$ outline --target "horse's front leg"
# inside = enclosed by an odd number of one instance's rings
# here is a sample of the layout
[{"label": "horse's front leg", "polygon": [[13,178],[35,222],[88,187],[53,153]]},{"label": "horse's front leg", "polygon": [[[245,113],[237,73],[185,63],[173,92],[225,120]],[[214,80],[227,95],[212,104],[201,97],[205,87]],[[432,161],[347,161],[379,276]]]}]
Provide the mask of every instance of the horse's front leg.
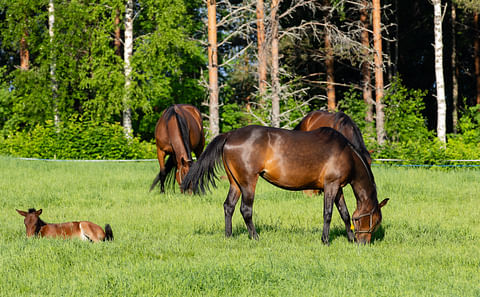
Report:
[{"label": "horse's front leg", "polygon": [[232,217],[235,209],[236,203],[237,203],[240,196],[241,192],[237,185],[233,182],[235,181],[231,182],[229,191],[226,199],[224,203],[225,223],[225,236],[229,238],[232,234]]},{"label": "horse's front leg", "polygon": [[351,226],[350,216],[344,199],[343,190],[340,188],[336,197],[335,202],[337,208],[341,216],[341,217],[345,224],[347,235],[349,241],[352,242],[354,241],[354,234],[352,229]]},{"label": "horse's front leg", "polygon": [[331,184],[325,186],[324,193],[324,201],[323,218],[324,220],[322,236],[322,242],[327,245],[329,245],[329,236],[330,226],[332,215],[333,209],[333,205],[335,198],[336,198],[339,187],[335,185]]}]

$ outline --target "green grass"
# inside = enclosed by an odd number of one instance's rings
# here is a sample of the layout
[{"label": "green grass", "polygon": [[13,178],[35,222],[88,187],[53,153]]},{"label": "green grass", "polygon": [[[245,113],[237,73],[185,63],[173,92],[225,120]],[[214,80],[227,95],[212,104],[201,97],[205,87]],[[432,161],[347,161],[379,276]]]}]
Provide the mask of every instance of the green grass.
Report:
[{"label": "green grass", "polygon": [[[0,163],[0,296],[7,296],[317,296],[480,296],[480,170],[465,169],[449,170],[373,167],[380,200],[389,197],[390,201],[383,209],[383,223],[372,246],[359,246],[347,242],[342,220],[335,209],[330,237],[331,245],[327,247],[321,243],[323,197],[308,197],[301,193],[281,190],[261,181],[257,188],[254,209],[254,221],[260,236],[260,241],[250,240],[238,208],[234,216],[233,238],[224,239],[223,203],[228,190],[228,182],[223,179],[217,189],[205,196],[181,195],[178,190],[163,195],[156,191],[149,194],[148,189],[158,169],[156,162],[122,163],[89,163],[26,161],[2,157]],[[100,225],[111,224],[116,241],[96,244],[76,240],[26,239],[22,217],[15,212],[15,208],[24,210],[32,207],[43,209],[42,218],[48,222],[90,220]],[[345,192],[350,214],[355,208],[355,201],[348,185]]]}]

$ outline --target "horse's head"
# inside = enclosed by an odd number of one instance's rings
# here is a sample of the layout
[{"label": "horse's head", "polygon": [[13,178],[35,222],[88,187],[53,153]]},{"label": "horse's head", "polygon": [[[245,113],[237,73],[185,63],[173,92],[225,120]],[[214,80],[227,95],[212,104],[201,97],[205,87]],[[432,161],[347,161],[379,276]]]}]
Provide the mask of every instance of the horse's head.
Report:
[{"label": "horse's head", "polygon": [[377,230],[381,223],[382,219],[381,208],[386,205],[389,199],[385,199],[375,207],[374,207],[368,212],[359,214],[359,209],[355,210],[352,217],[355,235],[355,239],[357,243],[365,244],[370,242],[372,238],[373,233]]},{"label": "horse's head", "polygon": [[176,177],[179,184],[181,184],[183,180],[183,179],[187,174],[193,162],[192,160],[187,160],[183,157],[181,157],[181,161],[178,167],[178,169],[176,173]]},{"label": "horse's head", "polygon": [[26,232],[28,237],[34,236],[40,221],[39,217],[42,212],[42,209],[38,210],[36,210],[32,208],[27,212],[16,209],[17,212],[21,215],[25,217],[24,222],[24,223],[26,227]]}]

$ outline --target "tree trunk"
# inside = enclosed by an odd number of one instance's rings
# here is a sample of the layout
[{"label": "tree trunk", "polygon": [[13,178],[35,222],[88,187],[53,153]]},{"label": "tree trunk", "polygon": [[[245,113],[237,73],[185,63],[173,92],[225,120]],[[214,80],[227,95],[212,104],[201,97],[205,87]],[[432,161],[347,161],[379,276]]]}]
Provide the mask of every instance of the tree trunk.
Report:
[{"label": "tree trunk", "polygon": [[474,26],[475,30],[474,43],[475,71],[476,87],[476,104],[480,104],[480,44],[479,27],[478,22],[479,24],[479,16],[478,12],[474,12]]},{"label": "tree trunk", "polygon": [[114,25],[115,26],[114,31],[115,38],[114,41],[115,54],[121,57],[121,37],[120,18],[120,11],[117,7],[115,10],[115,14]]},{"label": "tree trunk", "polygon": [[26,37],[28,37],[28,33],[27,29],[24,30],[24,34],[21,38],[20,43],[20,68],[23,70],[28,70],[29,68],[29,55],[28,44],[26,40]]},{"label": "tree trunk", "polygon": [[207,0],[208,26],[208,52],[209,74],[209,120],[211,137],[213,138],[219,134],[219,129],[218,92],[218,69],[217,46],[217,33],[216,10],[216,0]]},{"label": "tree trunk", "polygon": [[54,124],[58,129],[60,122],[60,117],[58,107],[58,84],[56,78],[56,59],[54,49],[54,33],[55,13],[54,0],[49,0],[48,13],[48,25],[50,41],[51,50],[50,52],[51,56],[50,67],[50,74],[52,94],[52,98],[54,114]]},{"label": "tree trunk", "polygon": [[383,72],[382,51],[381,24],[381,11],[380,0],[373,0],[373,8],[372,12],[373,20],[373,34],[375,54],[374,53],[375,73],[375,79],[376,123],[377,140],[378,144],[382,145],[385,139],[384,122],[384,114],[382,101],[384,94]]},{"label": "tree trunk", "polygon": [[256,10],[257,22],[257,35],[258,57],[258,66],[259,88],[259,93],[262,98],[265,93],[267,84],[267,62],[265,52],[266,48],[265,47],[265,37],[264,14],[264,0],[257,0]]},{"label": "tree trunk", "polygon": [[330,33],[326,29],[325,36],[325,44],[326,58],[325,62],[326,66],[327,84],[327,91],[328,111],[334,111],[336,107],[335,89],[334,72],[334,65],[333,50],[331,44],[330,37]]},{"label": "tree trunk", "polygon": [[271,44],[272,66],[271,72],[272,86],[272,127],[280,127],[280,118],[279,120],[280,112],[280,97],[279,68],[279,38],[278,34],[279,28],[278,12],[279,4],[279,0],[272,0],[271,7],[271,13],[272,39]]},{"label": "tree trunk", "polygon": [[434,12],[434,37],[435,41],[434,45],[435,59],[435,68],[437,99],[437,136],[441,142],[446,143],[446,110],[445,91],[444,86],[443,63],[443,52],[442,29],[442,13],[441,0],[433,0]]},{"label": "tree trunk", "polygon": [[[363,99],[367,107],[366,115],[365,119],[367,123],[373,123],[373,111],[371,82],[370,64],[368,60],[367,60],[362,63],[361,68],[362,79]],[[360,12],[360,18],[361,24],[363,29],[361,35],[361,41],[364,48],[363,51],[365,59],[368,55],[368,49],[370,46],[369,35],[368,31],[369,23],[368,11],[367,13],[368,2],[366,0],[362,1],[363,7]]]},{"label": "tree trunk", "polygon": [[124,105],[123,118],[123,126],[125,134],[127,138],[132,138],[132,114],[130,106],[131,94],[131,76],[132,68],[130,63],[133,53],[133,27],[134,17],[133,4],[133,0],[128,0],[126,4],[125,19],[125,25],[124,64],[125,86],[125,96],[123,104]]},{"label": "tree trunk", "polygon": [[456,27],[455,29],[456,21],[456,10],[455,6],[452,0],[451,11],[452,25],[451,29],[452,47],[451,59],[452,63],[452,97],[453,104],[452,117],[453,131],[456,135],[457,132],[458,118],[458,88],[459,90],[458,81],[458,69],[456,61]]}]

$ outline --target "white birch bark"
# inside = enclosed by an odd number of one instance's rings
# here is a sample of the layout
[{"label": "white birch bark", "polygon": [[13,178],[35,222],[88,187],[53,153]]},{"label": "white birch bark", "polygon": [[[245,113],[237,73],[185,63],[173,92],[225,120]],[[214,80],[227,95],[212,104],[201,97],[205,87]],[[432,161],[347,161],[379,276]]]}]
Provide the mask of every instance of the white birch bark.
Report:
[{"label": "white birch bark", "polygon": [[60,117],[58,107],[58,83],[56,79],[56,59],[55,54],[53,49],[54,47],[54,35],[55,13],[54,0],[49,0],[48,11],[48,26],[50,41],[51,51],[50,72],[51,86],[53,106],[54,116],[54,124],[58,129],[60,122]]},{"label": "white birch bark", "polygon": [[434,8],[434,35],[435,69],[436,83],[437,115],[437,136],[440,141],[444,143],[446,142],[446,107],[445,90],[443,68],[443,52],[442,29],[442,20],[443,18],[442,13],[441,0],[434,0],[432,1]]},{"label": "white birch bark", "polygon": [[127,138],[132,138],[132,117],[130,105],[129,103],[131,94],[131,75],[132,69],[131,64],[131,60],[133,53],[133,25],[134,19],[133,4],[133,0],[128,0],[126,4],[125,19],[125,24],[124,57],[124,64],[125,86],[125,95],[123,105],[124,105],[123,118],[123,126],[125,134]]}]

